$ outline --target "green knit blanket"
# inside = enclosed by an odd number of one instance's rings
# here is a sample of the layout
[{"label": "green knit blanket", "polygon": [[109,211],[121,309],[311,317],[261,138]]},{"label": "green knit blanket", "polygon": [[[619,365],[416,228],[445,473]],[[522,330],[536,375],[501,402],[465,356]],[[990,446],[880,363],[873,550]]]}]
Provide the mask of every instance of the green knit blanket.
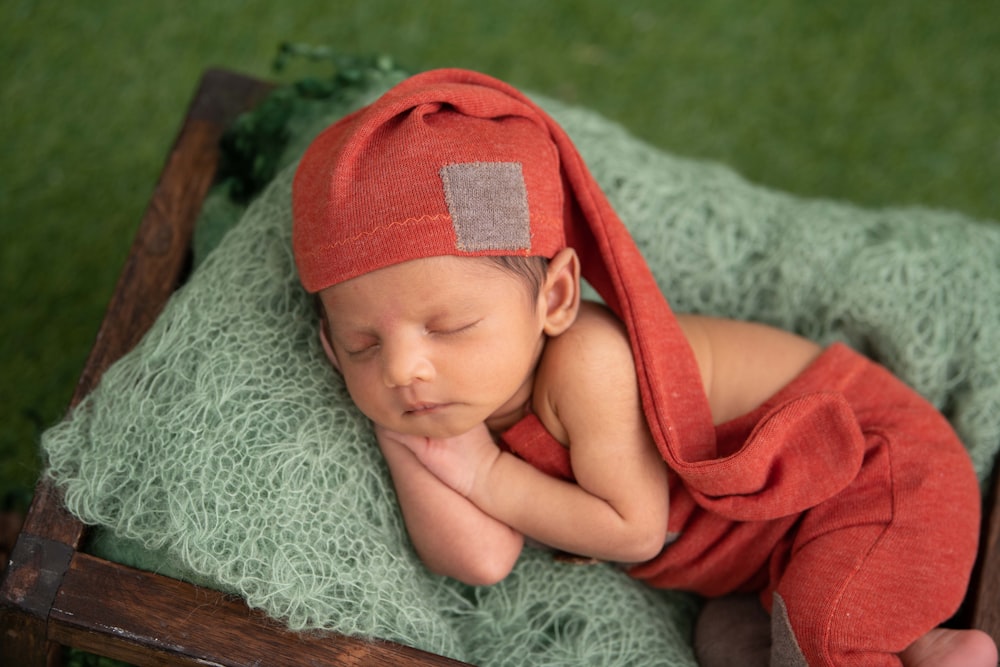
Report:
[{"label": "green knit blanket", "polygon": [[[284,167],[245,210],[217,192],[207,204],[205,217],[238,221],[204,259],[139,346],[109,370],[96,390],[65,420],[42,437],[50,477],[63,489],[68,509],[100,530],[93,549],[119,560],[232,592],[295,629],[328,628],[355,635],[383,637],[482,665],[694,665],[689,633],[698,603],[691,595],[646,589],[611,566],[558,564],[546,552],[528,548],[507,580],[490,588],[471,588],[426,572],[408,543],[390,479],[367,422],[352,405],[343,384],[324,361],[309,300],[298,284],[290,250],[290,167]],[[1000,440],[1000,228],[951,213],[918,209],[864,210],[843,203],[805,200],[754,186],[724,167],[672,157],[629,136],[623,129],[588,111],[537,98],[570,134],[645,254],[675,309],[763,321],[796,331],[821,342],[844,341],[889,366],[945,412],[967,444],[981,481],[988,478]],[[278,164],[291,164],[312,136],[330,121],[385,90],[399,75],[388,71],[348,94],[309,101],[281,120],[284,150]]]}]

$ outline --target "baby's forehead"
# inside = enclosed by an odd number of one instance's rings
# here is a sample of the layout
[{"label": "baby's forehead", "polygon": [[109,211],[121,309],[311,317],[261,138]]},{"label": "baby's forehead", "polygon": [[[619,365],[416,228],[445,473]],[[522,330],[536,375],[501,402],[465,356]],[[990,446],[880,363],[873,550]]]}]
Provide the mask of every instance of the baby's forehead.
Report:
[{"label": "baby's forehead", "polygon": [[372,270],[321,290],[320,295],[324,303],[332,304],[349,296],[360,297],[374,297],[380,294],[387,298],[403,294],[430,300],[441,298],[456,298],[466,293],[479,293],[488,285],[494,289],[513,289],[517,287],[516,272],[509,269],[509,265],[518,263],[521,258],[482,256],[436,255],[428,257],[413,259]]},{"label": "baby's forehead", "polygon": [[488,257],[464,257],[445,256],[410,261],[376,270],[323,289],[317,295],[321,314],[331,334],[338,337],[360,333],[385,331],[404,324],[422,323],[431,326],[450,326],[459,320],[473,318],[478,319],[493,313],[509,313],[511,308],[530,308],[534,295],[524,280]]}]

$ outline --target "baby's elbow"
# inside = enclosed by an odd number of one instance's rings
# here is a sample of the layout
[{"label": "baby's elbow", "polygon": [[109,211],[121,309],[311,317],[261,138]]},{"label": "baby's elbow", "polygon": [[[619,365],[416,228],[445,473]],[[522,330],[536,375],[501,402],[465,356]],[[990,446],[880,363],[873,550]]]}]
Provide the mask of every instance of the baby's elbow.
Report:
[{"label": "baby's elbow", "polygon": [[651,560],[657,557],[663,551],[666,541],[665,533],[661,535],[646,540],[640,545],[640,549],[637,552],[637,559],[633,562],[643,562]]},{"label": "baby's elbow", "polygon": [[473,550],[455,554],[446,562],[428,563],[428,568],[435,573],[453,578],[468,585],[479,586],[491,586],[505,579],[511,572],[519,557],[524,541],[517,536],[517,541],[513,540],[503,548],[486,550]]},{"label": "baby's elbow", "polygon": [[666,543],[667,531],[664,523],[660,525],[654,526],[639,527],[632,533],[626,541],[627,546],[623,550],[620,560],[627,563],[639,563],[651,560],[660,554]]},{"label": "baby's elbow", "polygon": [[466,569],[461,576],[454,577],[466,585],[478,586],[491,586],[500,582],[508,576],[512,570],[515,561],[509,561],[498,559],[485,559]]},{"label": "baby's elbow", "polygon": [[623,563],[642,563],[654,559],[662,550],[665,545],[661,542],[646,541],[637,541],[631,544],[620,552],[618,560]]},{"label": "baby's elbow", "polygon": [[475,586],[491,586],[498,583],[507,577],[513,569],[516,559],[508,557],[501,558],[485,556],[474,561],[464,563],[459,567],[453,568],[448,571],[440,571],[436,573],[452,577],[465,584]]}]

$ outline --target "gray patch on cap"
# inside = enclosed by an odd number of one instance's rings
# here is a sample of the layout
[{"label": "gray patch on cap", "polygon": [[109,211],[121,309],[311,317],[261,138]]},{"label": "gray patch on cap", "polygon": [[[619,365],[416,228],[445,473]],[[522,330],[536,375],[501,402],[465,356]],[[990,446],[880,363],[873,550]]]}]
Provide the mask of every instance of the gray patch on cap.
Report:
[{"label": "gray patch on cap", "polygon": [[504,250],[512,251],[529,249],[531,236],[526,187],[520,162],[473,162],[445,165],[440,171],[446,201],[456,235],[458,249],[465,251]]}]

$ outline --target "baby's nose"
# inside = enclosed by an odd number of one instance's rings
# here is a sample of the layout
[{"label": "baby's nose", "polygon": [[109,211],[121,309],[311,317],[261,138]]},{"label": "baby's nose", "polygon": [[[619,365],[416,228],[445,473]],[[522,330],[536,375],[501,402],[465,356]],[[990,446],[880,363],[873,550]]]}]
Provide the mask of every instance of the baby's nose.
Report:
[{"label": "baby's nose", "polygon": [[396,343],[383,351],[383,378],[387,387],[397,387],[408,386],[417,381],[428,381],[434,378],[434,367],[422,346],[416,343]]}]

